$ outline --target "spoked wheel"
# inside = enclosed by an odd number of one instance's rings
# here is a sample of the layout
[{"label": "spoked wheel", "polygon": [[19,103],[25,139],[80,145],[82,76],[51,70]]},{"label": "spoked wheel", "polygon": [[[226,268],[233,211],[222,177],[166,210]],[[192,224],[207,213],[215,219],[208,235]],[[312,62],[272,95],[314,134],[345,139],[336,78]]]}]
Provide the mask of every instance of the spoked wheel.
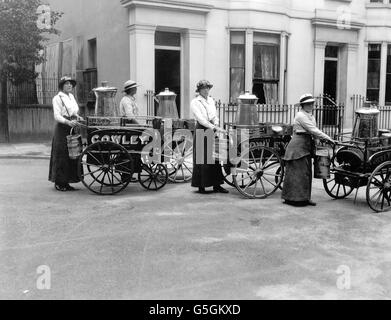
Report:
[{"label": "spoked wheel", "polygon": [[280,187],[284,173],[284,169],[282,160],[278,154],[274,149],[264,146],[252,147],[244,158],[242,155],[240,166],[234,169],[233,180],[236,188],[241,194],[248,198],[254,198],[263,199],[273,194]]},{"label": "spoked wheel", "polygon": [[163,164],[143,164],[141,172],[139,172],[138,176],[139,182],[145,189],[155,191],[159,190],[165,186],[168,180],[168,172],[166,168]]},{"label": "spoked wheel", "polygon": [[326,192],[329,196],[335,199],[343,199],[347,197],[353,192],[354,188],[348,185],[345,185],[343,182],[344,177],[340,175],[334,170],[335,166],[334,161],[333,162],[332,168],[330,174],[330,179],[323,179],[323,185]]},{"label": "spoked wheel", "polygon": [[283,185],[284,177],[283,167],[279,167],[281,168],[278,168],[276,172],[275,183],[277,184],[279,180],[280,178],[281,180],[281,184],[280,182],[279,189],[283,190],[281,189],[283,189]]},{"label": "spoked wheel", "polygon": [[111,142],[98,142],[87,147],[81,155],[78,170],[81,181],[89,190],[97,194],[104,195],[110,195],[115,194],[121,191],[129,184],[132,173],[132,158],[125,148],[118,144]]},{"label": "spoked wheel", "polygon": [[163,163],[165,164],[168,171],[168,177],[169,181],[176,183],[182,183],[190,181],[192,179],[193,167],[193,142],[191,137],[180,137],[179,139],[175,139],[175,134],[174,136],[174,140],[165,142],[162,150],[163,154]]},{"label": "spoked wheel", "polygon": [[382,164],[376,168],[369,179],[366,191],[366,196],[367,202],[371,209],[376,212],[383,212],[387,211],[391,209],[391,162],[389,161]]},{"label": "spoked wheel", "polygon": [[226,183],[231,186],[233,187],[235,186],[234,184],[233,177],[231,173],[231,165],[227,164],[223,164],[222,167],[223,178],[225,182]]}]

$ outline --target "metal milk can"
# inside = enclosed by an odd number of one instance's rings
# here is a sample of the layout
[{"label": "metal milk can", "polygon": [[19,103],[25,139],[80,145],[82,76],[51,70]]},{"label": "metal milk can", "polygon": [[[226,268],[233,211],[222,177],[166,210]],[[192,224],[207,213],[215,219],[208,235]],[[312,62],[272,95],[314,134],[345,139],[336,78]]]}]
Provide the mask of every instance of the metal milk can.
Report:
[{"label": "metal milk can", "polygon": [[114,87],[107,87],[107,81],[103,81],[102,86],[97,88],[93,89],[96,97],[95,110],[95,116],[115,117],[119,116],[119,112],[115,98],[118,89]]},{"label": "metal milk can", "polygon": [[258,116],[257,107],[256,102],[257,104],[258,99],[255,95],[251,94],[247,91],[243,95],[239,96],[238,99],[239,103],[236,116],[236,125],[241,126],[258,126]]},{"label": "metal milk can", "polygon": [[173,92],[172,92],[167,88],[164,89],[166,90],[162,92],[157,95],[156,96],[158,100],[158,106],[156,115],[159,117],[165,118],[178,119],[179,117],[176,102],[175,100],[177,95]]},{"label": "metal milk can", "polygon": [[379,128],[378,127],[378,119],[380,111],[375,107],[369,107],[369,103],[366,103],[366,106],[355,111],[356,114],[354,127],[353,132],[353,139],[363,139],[374,138],[378,137]]}]

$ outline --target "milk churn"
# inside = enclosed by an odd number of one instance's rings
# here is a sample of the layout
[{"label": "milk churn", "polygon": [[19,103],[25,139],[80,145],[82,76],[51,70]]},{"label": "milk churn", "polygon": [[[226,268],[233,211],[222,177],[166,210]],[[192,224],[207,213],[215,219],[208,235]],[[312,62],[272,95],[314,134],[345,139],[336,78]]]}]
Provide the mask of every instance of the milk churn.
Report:
[{"label": "milk churn", "polygon": [[95,116],[102,116],[115,117],[119,115],[119,113],[115,98],[118,89],[114,87],[108,87],[107,81],[103,81],[102,86],[97,88],[93,89],[96,97],[95,112]]},{"label": "milk churn", "polygon": [[173,92],[172,92],[167,88],[164,89],[166,90],[162,92],[157,95],[156,96],[158,100],[158,106],[156,115],[159,117],[165,118],[178,119],[179,117],[177,107],[175,100],[177,95]]},{"label": "milk churn", "polygon": [[258,126],[258,116],[257,107],[256,102],[257,104],[258,99],[255,95],[251,94],[247,90],[244,95],[239,96],[238,99],[239,103],[236,116],[236,126]]},{"label": "milk churn", "polygon": [[356,110],[355,123],[353,131],[353,139],[365,139],[374,138],[378,137],[379,132],[378,125],[378,119],[380,111],[375,107],[373,105],[372,107],[368,101],[363,108]]}]

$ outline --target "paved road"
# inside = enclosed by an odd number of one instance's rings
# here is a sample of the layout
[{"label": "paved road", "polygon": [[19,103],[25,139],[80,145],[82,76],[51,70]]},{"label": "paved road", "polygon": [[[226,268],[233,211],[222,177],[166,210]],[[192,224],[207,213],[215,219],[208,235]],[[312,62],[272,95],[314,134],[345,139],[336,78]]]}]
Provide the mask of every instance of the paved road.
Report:
[{"label": "paved road", "polygon": [[[391,299],[391,214],[373,215],[366,205],[363,192],[359,194],[359,202],[354,205],[353,200],[333,201],[328,198],[319,182],[315,182],[314,199],[319,203],[317,208],[292,208],[281,204],[280,192],[265,200],[246,200],[233,190],[230,195],[216,195],[202,196],[194,192],[189,185],[169,185],[159,192],[146,192],[138,185],[133,184],[117,196],[102,197],[91,194],[79,184],[80,191],[72,193],[56,192],[47,179],[48,160],[1,159],[0,164],[0,298],[9,299],[239,299]],[[350,290],[340,290],[336,283],[348,287],[350,271]],[[50,286],[50,290],[38,290],[37,283],[45,286]],[[50,283],[41,281],[46,279],[50,270]]]}]

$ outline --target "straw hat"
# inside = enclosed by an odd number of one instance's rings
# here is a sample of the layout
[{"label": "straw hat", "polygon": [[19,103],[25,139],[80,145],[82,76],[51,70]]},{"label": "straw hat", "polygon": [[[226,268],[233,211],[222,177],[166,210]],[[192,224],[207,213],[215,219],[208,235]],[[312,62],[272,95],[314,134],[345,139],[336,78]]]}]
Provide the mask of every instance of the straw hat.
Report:
[{"label": "straw hat", "polygon": [[77,83],[76,80],[75,80],[68,76],[65,76],[61,78],[58,85],[59,88],[62,89],[64,84],[69,81],[72,85],[74,87],[75,87]]},{"label": "straw hat", "polygon": [[137,85],[137,83],[136,82],[132,80],[129,80],[125,82],[124,85],[124,90],[123,90],[124,92],[130,89],[139,87],[141,85]]},{"label": "straw hat", "polygon": [[300,98],[300,105],[311,103],[314,103],[315,101],[315,99],[314,99],[312,94],[307,93],[307,94],[302,95]]}]

